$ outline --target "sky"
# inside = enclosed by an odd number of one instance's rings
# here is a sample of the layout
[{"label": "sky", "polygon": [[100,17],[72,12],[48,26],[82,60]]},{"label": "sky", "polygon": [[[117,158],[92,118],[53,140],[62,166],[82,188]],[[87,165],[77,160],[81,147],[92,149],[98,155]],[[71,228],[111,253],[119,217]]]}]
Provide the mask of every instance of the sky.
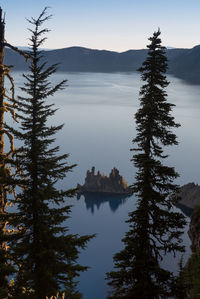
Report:
[{"label": "sky", "polygon": [[6,14],[6,41],[16,46],[27,46],[30,33],[27,29],[30,25],[26,20],[32,17],[37,18],[41,12],[46,6],[50,7],[47,13],[52,14],[52,18],[45,25],[51,30],[48,34],[48,38],[43,47],[52,49],[69,47],[74,46],[80,46],[95,49],[103,49],[121,52],[131,49],[140,49],[145,48],[148,43],[148,38],[160,27],[163,45],[172,47],[187,48],[191,48],[200,43],[200,0],[0,0],[0,6]]}]

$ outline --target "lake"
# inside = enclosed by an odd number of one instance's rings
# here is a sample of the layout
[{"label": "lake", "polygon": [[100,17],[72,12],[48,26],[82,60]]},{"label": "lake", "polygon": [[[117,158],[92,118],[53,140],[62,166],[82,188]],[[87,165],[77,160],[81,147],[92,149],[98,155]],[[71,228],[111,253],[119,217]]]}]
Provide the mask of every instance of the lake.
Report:
[{"label": "lake", "polygon": [[[75,187],[78,183],[83,184],[87,170],[93,166],[107,175],[113,167],[117,167],[130,185],[134,181],[135,169],[130,161],[131,155],[132,139],[136,136],[134,115],[139,106],[138,95],[142,83],[137,73],[58,73],[52,78],[52,82],[58,82],[64,79],[68,79],[68,87],[64,90],[58,92],[54,98],[50,98],[49,102],[54,102],[59,109],[54,117],[50,119],[49,123],[65,124],[64,128],[57,136],[57,142],[60,146],[61,153],[70,153],[69,164],[78,164],[65,180],[59,182],[59,186],[63,188]],[[137,199],[133,196],[127,199],[121,198],[115,199],[107,197],[100,199],[92,199],[81,196],[79,200],[75,198],[67,201],[73,206],[70,220],[66,223],[74,234],[97,234],[96,238],[91,241],[85,251],[81,252],[79,260],[81,264],[89,266],[89,270],[80,276],[79,290],[83,293],[83,299],[105,299],[108,289],[105,279],[105,273],[113,269],[112,256],[122,248],[121,240],[128,228],[125,222],[128,218],[128,213],[135,209]],[[167,89],[169,101],[176,105],[173,115],[181,125],[176,131],[180,145],[165,150],[170,156],[167,161],[168,165],[174,166],[181,176],[176,181],[181,185],[192,181],[199,184],[200,166],[199,158],[200,140],[196,129],[200,127],[200,86],[187,85],[184,81],[169,76],[168,78],[171,83]],[[178,256],[175,263],[171,256],[167,256],[163,262],[166,268],[177,271]],[[183,237],[186,248],[185,260],[190,252],[190,243],[187,235],[188,225]],[[17,93],[22,81],[21,74],[17,72],[14,74]]]}]

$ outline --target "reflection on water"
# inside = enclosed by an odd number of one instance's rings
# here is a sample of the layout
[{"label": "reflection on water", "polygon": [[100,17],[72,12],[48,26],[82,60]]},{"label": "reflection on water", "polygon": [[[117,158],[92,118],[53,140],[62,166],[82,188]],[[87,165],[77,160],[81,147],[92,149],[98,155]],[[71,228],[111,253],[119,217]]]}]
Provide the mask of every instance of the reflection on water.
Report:
[{"label": "reflection on water", "polygon": [[[95,211],[95,207],[98,210],[101,208],[99,207],[105,203],[109,203],[109,207],[112,212],[116,212],[119,207],[120,206],[126,203],[127,199],[131,196],[129,195],[122,195],[118,194],[114,195],[109,195],[98,193],[85,193],[82,195],[84,198],[87,210],[89,210],[93,215]],[[77,196],[77,199],[80,199],[80,196]]]}]

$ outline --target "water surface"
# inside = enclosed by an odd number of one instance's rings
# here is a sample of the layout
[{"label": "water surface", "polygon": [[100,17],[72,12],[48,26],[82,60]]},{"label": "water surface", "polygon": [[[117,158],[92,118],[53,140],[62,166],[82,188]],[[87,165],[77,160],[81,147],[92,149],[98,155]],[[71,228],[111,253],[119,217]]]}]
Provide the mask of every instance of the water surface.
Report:
[{"label": "water surface", "polygon": [[[49,123],[65,124],[63,130],[58,133],[56,142],[60,145],[62,153],[70,153],[69,164],[79,164],[58,186],[64,188],[73,187],[84,182],[86,171],[93,166],[107,175],[113,167],[117,167],[130,185],[134,181],[135,169],[130,161],[131,155],[132,139],[136,136],[134,115],[139,106],[138,96],[141,83],[138,73],[117,73],[113,74],[93,73],[57,73],[53,79],[53,83],[68,78],[68,87],[59,93],[48,101],[54,102],[59,109]],[[127,199],[117,199],[109,198],[89,200],[82,196],[79,200],[73,199],[67,201],[73,204],[71,218],[67,223],[73,233],[84,234],[98,234],[89,244],[87,249],[80,254],[80,263],[92,267],[86,272],[81,274],[79,288],[84,295],[84,299],[104,299],[108,290],[105,279],[105,273],[113,268],[112,256],[122,248],[121,239],[129,228],[125,222],[128,218],[128,213],[136,208],[136,198],[133,196]],[[176,131],[180,145],[165,150],[170,156],[166,163],[171,166],[175,166],[180,175],[177,181],[180,184],[191,182],[199,183],[200,164],[199,160],[200,138],[197,130],[200,126],[200,87],[189,85],[178,79],[169,76],[170,85],[167,90],[169,101],[176,105],[173,113],[176,119],[181,125]],[[172,257],[168,256],[163,262],[166,268],[176,271],[179,255],[175,263]],[[189,243],[186,226],[184,237],[184,242],[187,247],[186,258],[189,253]],[[20,87],[22,80],[19,73],[15,73],[16,87]]]}]

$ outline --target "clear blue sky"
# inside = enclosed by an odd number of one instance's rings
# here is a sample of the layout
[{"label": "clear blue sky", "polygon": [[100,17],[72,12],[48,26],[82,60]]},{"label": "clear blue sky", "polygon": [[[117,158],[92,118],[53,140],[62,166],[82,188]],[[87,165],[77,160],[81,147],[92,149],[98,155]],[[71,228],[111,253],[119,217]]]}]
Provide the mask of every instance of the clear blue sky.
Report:
[{"label": "clear blue sky", "polygon": [[62,48],[72,46],[81,46],[96,49],[105,49],[119,51],[124,51],[130,49],[138,49],[146,47],[148,37],[159,27],[161,28],[163,45],[168,46],[190,48],[200,43],[200,0],[1,0],[0,5],[6,13],[6,38],[8,42],[18,46],[26,46],[28,41],[29,33],[27,29],[28,25],[26,18],[37,17],[45,6],[50,6],[49,12],[54,17],[45,24],[51,31],[48,35],[48,39],[43,47],[50,48]]}]

